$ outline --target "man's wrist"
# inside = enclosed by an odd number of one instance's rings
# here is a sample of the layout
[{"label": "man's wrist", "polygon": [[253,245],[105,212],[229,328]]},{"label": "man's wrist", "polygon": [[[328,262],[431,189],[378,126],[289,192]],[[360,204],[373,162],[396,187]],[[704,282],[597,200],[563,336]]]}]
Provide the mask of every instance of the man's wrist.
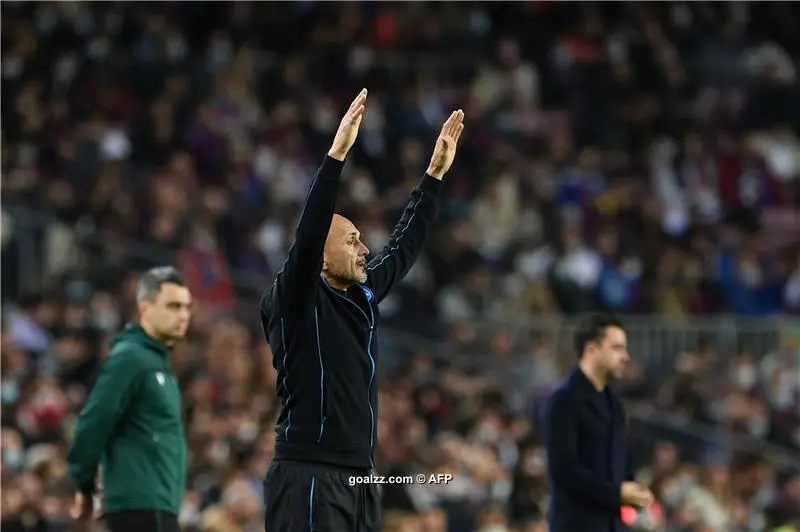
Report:
[{"label": "man's wrist", "polygon": [[430,195],[439,196],[442,190],[444,185],[443,180],[437,179],[426,172],[419,184],[419,188],[424,192]]},{"label": "man's wrist", "polygon": [[347,152],[342,152],[335,150],[332,149],[328,151],[327,155],[332,158],[338,161],[342,162],[346,159]]},{"label": "man's wrist", "polygon": [[441,181],[443,179],[445,172],[441,171],[438,171],[430,167],[426,170],[426,174],[433,178]]}]

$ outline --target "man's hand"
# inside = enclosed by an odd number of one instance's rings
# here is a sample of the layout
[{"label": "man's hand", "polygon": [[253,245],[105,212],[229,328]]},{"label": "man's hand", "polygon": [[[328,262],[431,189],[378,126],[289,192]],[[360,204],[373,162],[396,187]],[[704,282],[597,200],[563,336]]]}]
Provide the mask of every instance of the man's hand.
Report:
[{"label": "man's hand", "polygon": [[80,523],[85,524],[89,523],[93,517],[94,511],[93,496],[79,492],[75,496],[74,502],[71,511],[71,516]]},{"label": "man's hand", "polygon": [[332,158],[343,162],[347,154],[353,145],[356,139],[362,119],[365,108],[365,103],[367,96],[367,89],[363,89],[353,101],[342,119],[328,154]]},{"label": "man's hand", "polygon": [[620,489],[621,495],[621,500],[623,505],[629,505],[638,508],[645,508],[653,502],[654,496],[649,490],[637,482],[623,482]]},{"label": "man's hand", "polygon": [[463,121],[464,117],[463,111],[459,109],[453,112],[444,124],[437,140],[434,150],[427,172],[427,174],[437,179],[441,180],[452,164],[456,153],[457,144],[464,127]]}]

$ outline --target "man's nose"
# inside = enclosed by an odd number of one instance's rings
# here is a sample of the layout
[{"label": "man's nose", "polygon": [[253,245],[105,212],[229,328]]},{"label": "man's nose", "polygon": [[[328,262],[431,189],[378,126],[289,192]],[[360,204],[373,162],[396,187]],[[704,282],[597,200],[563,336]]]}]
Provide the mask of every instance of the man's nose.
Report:
[{"label": "man's nose", "polygon": [[369,249],[366,245],[362,244],[362,250],[361,250],[363,255],[365,255],[365,256],[369,254]]}]

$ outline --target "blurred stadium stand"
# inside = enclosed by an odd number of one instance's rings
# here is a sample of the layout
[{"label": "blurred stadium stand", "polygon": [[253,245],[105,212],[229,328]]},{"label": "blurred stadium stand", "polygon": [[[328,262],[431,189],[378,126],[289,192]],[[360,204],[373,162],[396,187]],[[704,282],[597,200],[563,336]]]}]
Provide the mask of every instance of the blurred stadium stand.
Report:
[{"label": "blurred stadium stand", "polygon": [[546,460],[537,435],[541,401],[573,361],[572,332],[581,312],[610,309],[625,316],[634,363],[620,385],[629,403],[632,469],[655,491],[665,511],[662,523],[633,525],[633,530],[755,532],[800,525],[800,103],[796,73],[800,44],[798,8],[790,3],[406,3],[3,3],[2,114],[2,530],[67,531],[72,490],[65,476],[64,453],[75,415],[89,390],[109,336],[133,316],[132,293],[137,271],[170,262],[186,270],[199,303],[190,336],[172,360],[183,385],[192,463],[181,520],[186,530],[260,532],[261,480],[271,457],[276,404],[271,354],[258,329],[256,300],[283,260],[311,176],[330,137],[341,105],[362,86],[370,87],[369,111],[343,190],[341,208],[356,221],[373,251],[382,245],[412,183],[424,169],[436,125],[455,105],[466,109],[467,129],[430,247],[395,295],[383,303],[379,468],[383,473],[449,471],[456,479],[446,486],[387,486],[384,495],[386,532],[546,532]]}]

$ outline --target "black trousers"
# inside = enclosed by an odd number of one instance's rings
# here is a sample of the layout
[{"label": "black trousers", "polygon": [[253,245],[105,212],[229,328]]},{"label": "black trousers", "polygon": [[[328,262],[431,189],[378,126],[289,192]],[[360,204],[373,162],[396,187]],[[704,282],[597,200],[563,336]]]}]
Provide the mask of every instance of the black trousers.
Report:
[{"label": "black trousers", "polygon": [[102,519],[110,532],[180,532],[178,517],[174,514],[167,512],[152,510],[130,510],[105,514]]},{"label": "black trousers", "polygon": [[381,531],[380,496],[377,485],[373,483],[355,482],[371,474],[369,470],[352,469],[323,464],[279,460],[272,463],[267,473],[265,481],[265,526],[267,532],[377,532]]}]

